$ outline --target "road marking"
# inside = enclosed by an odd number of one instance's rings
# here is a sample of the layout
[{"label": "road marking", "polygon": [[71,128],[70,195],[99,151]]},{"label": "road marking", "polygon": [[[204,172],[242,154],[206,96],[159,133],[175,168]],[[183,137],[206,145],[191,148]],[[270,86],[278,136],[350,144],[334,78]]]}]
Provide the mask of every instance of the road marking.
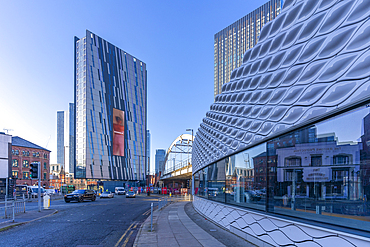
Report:
[{"label": "road marking", "polygon": [[132,228],[135,229],[136,228],[139,223],[140,222],[136,223],[134,227]]},{"label": "road marking", "polygon": [[134,231],[131,231],[128,236],[124,242],[125,243],[121,246],[124,247],[125,247],[129,240],[133,232]]},{"label": "road marking", "polygon": [[130,230],[134,223],[133,222],[121,237],[117,243],[116,243],[115,247],[117,247],[125,236],[129,230]]},{"label": "road marking", "polygon": [[149,214],[151,210],[150,209],[148,210],[141,215],[149,215]]}]

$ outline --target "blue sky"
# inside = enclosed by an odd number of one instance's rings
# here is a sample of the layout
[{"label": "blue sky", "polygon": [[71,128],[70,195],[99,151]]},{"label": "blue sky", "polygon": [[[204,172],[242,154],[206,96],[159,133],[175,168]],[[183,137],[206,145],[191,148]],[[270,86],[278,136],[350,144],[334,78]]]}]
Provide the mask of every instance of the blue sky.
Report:
[{"label": "blue sky", "polygon": [[183,1],[145,0],[137,1],[9,1],[2,0],[0,11],[0,132],[3,128],[14,129],[9,134],[21,137],[51,150],[51,163],[56,163],[56,111],[67,110],[69,102],[73,102],[73,44],[74,36],[83,37],[87,29],[146,63],[148,74],[148,128],[151,133],[151,164],[154,164],[155,149],[167,149],[175,138],[191,127],[195,132],[213,101],[213,51],[213,42],[214,34],[236,21],[266,2],[268,0],[239,0],[231,1],[211,0],[197,1],[193,0]]}]

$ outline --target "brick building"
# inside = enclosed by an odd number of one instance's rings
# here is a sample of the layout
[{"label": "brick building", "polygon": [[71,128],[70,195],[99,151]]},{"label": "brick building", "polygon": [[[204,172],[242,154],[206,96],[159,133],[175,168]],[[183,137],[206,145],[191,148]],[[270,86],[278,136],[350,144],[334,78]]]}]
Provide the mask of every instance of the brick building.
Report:
[{"label": "brick building", "polygon": [[41,176],[41,185],[45,188],[49,188],[49,177],[50,151],[26,140],[16,136],[12,138],[12,177],[16,179],[16,184],[23,185],[36,185],[38,180],[39,179],[30,179],[30,164],[34,162],[40,162]]}]

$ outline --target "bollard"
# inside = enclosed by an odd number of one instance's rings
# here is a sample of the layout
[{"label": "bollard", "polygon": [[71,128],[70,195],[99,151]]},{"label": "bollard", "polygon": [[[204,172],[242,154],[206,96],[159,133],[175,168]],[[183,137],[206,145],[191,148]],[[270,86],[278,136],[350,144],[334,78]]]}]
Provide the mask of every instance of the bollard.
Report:
[{"label": "bollard", "polygon": [[23,212],[25,213],[26,212],[25,207],[25,203],[26,205],[25,201],[25,197],[23,193]]},{"label": "bollard", "polygon": [[13,223],[15,220],[15,201],[12,202],[13,210],[12,214],[13,213],[12,217],[13,215]]},{"label": "bollard", "polygon": [[152,232],[153,218],[153,203],[151,203],[151,232]]}]

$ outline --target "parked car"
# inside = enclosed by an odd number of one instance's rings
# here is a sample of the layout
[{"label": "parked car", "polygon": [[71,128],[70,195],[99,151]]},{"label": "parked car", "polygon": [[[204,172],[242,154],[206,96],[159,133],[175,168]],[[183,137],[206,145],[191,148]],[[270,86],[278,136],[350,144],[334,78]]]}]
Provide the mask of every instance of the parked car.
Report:
[{"label": "parked car", "polygon": [[68,203],[72,201],[82,202],[86,200],[96,201],[96,196],[94,192],[95,191],[89,190],[76,190],[71,193],[64,196],[64,199],[66,203]]},{"label": "parked car", "polygon": [[136,196],[135,192],[134,191],[130,191],[126,193],[126,198],[130,198],[128,197],[132,198],[135,198]]},{"label": "parked car", "polygon": [[48,195],[52,195],[56,194],[54,189],[46,189],[46,194]]},{"label": "parked car", "polygon": [[251,190],[247,190],[249,191],[245,191],[244,196],[245,194],[245,200],[246,202],[255,201],[260,201],[261,199],[261,195],[257,193],[258,192]]},{"label": "parked car", "polygon": [[113,198],[114,197],[114,193],[107,191],[109,192],[105,192],[101,193],[100,198]]}]

